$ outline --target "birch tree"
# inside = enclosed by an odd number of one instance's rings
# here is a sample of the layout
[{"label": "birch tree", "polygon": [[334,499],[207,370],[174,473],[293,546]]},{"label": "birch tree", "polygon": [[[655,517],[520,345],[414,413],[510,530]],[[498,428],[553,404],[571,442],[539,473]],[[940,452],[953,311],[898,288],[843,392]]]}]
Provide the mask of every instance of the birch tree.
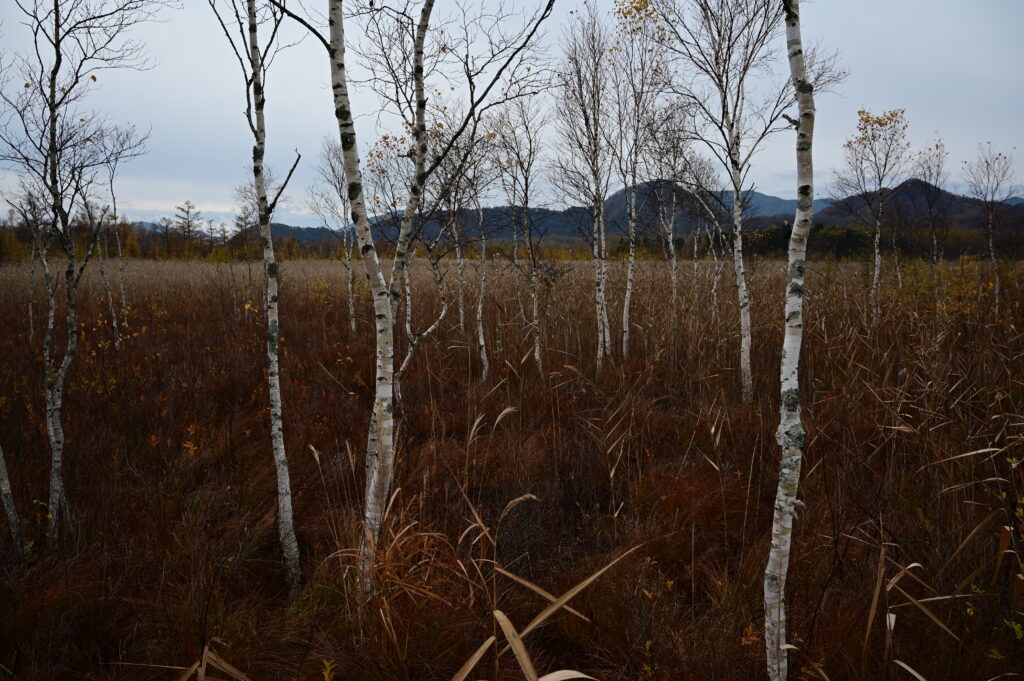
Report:
[{"label": "birch tree", "polygon": [[606,130],[611,135],[607,142],[611,149],[618,178],[622,182],[626,207],[628,257],[622,309],[621,350],[624,359],[629,356],[631,324],[630,310],[633,291],[638,233],[638,198],[649,194],[650,186],[642,195],[641,176],[645,154],[650,149],[652,132],[656,131],[649,123],[659,97],[666,90],[666,66],[653,36],[655,29],[653,8],[639,9],[633,0],[618,0],[613,13],[617,19],[617,37],[610,50],[612,63],[610,71],[613,126]]},{"label": "birch tree", "polygon": [[484,211],[478,199],[475,205],[477,216],[477,225],[479,261],[477,274],[478,280],[478,288],[475,314],[477,346],[481,368],[480,381],[485,382],[490,378],[490,364],[483,319],[484,319],[484,307],[487,291],[489,264],[487,250],[487,237],[485,225]]},{"label": "birch tree", "polygon": [[[433,0],[425,0],[414,22],[410,13],[389,8],[380,10],[415,28],[398,34],[412,37],[400,53],[405,75],[401,82],[412,82],[411,93],[399,95],[406,112],[412,109],[411,126],[413,141],[410,151],[414,161],[415,171],[399,237],[390,279],[386,278],[377,252],[367,214],[346,62],[345,18],[342,0],[328,0],[328,34],[327,38],[305,18],[285,8],[285,13],[306,27],[327,50],[330,65],[333,102],[357,238],[374,305],[376,351],[375,394],[367,441],[364,517],[365,534],[361,551],[360,576],[363,595],[370,596],[370,573],[394,474],[394,352],[397,309],[411,235],[412,221],[418,209],[421,191],[448,151],[494,97],[515,89],[529,67],[524,53],[532,45],[543,22],[550,16],[554,0],[550,0],[525,20],[519,28],[484,22],[472,34],[490,46],[462,75],[467,105],[463,119],[445,145],[435,150],[428,162],[426,138],[426,98],[424,47],[434,6]],[[479,47],[475,42],[465,49],[470,53]],[[272,0],[280,8],[280,0]]]},{"label": "birch tree", "polygon": [[776,437],[781,449],[779,481],[774,508],[771,546],[764,579],[765,641],[769,681],[785,681],[788,673],[785,604],[785,592],[792,542],[792,530],[798,491],[805,436],[801,415],[801,398],[799,377],[800,355],[803,337],[803,304],[806,268],[806,243],[813,223],[814,187],[812,143],[815,121],[814,83],[809,78],[801,33],[799,0],[782,0],[785,16],[787,54],[798,111],[796,126],[797,208],[789,242],[788,267],[785,295],[784,336],[780,372],[780,421]]},{"label": "birch tree", "polygon": [[903,109],[886,111],[877,117],[866,110],[858,111],[857,132],[843,144],[843,165],[833,173],[833,195],[853,198],[847,203],[859,216],[874,227],[874,260],[870,296],[873,327],[878,325],[881,317],[881,302],[882,260],[880,243],[887,202],[894,190],[902,181],[911,158],[907,133],[908,123]]},{"label": "birch tree", "polygon": [[0,499],[3,505],[15,553],[19,557],[25,557],[28,552],[21,526],[21,521],[14,498],[6,463],[6,459],[2,447],[0,447]]},{"label": "birch tree", "polygon": [[740,324],[740,373],[742,398],[745,403],[752,398],[753,390],[750,355],[751,343],[750,304],[743,253],[743,211],[741,199],[746,185],[752,155],[769,134],[779,129],[777,125],[788,99],[782,87],[760,101],[751,101],[753,82],[760,72],[765,72],[772,54],[771,45],[777,33],[781,14],[777,4],[766,0],[687,0],[660,0],[652,4],[662,20],[664,44],[682,60],[684,84],[676,90],[693,105],[699,118],[698,137],[727,172],[732,191],[732,251]]},{"label": "birch tree", "polygon": [[597,331],[596,369],[599,374],[605,358],[611,357],[612,339],[608,315],[607,290],[608,266],[604,204],[609,190],[612,159],[607,145],[609,120],[610,68],[608,57],[611,41],[609,28],[591,3],[585,3],[583,8],[576,13],[562,34],[564,56],[555,78],[559,89],[555,107],[556,132],[560,150],[554,161],[554,181],[567,199],[583,204],[589,212],[590,230],[585,236],[591,245],[595,276],[595,315]]},{"label": "birch tree", "polygon": [[[245,117],[253,137],[252,160],[253,185],[264,267],[264,305],[267,322],[265,351],[266,355],[272,451],[277,482],[277,515],[278,535],[284,557],[289,587],[294,595],[301,585],[301,569],[298,543],[295,531],[290,476],[284,439],[279,350],[280,340],[279,291],[281,281],[280,268],[275,256],[270,222],[279,200],[299,161],[298,155],[284,181],[271,199],[264,164],[266,151],[265,90],[267,71],[277,49],[276,37],[284,16],[272,5],[260,3],[255,0],[230,0],[223,6],[215,0],[208,1],[241,68],[245,86]],[[270,35],[261,45],[260,25],[268,26]]]},{"label": "birch tree", "polygon": [[[494,133],[484,133],[483,129],[491,127],[488,122],[477,120],[460,138],[438,167],[431,186],[432,202],[430,213],[441,225],[441,232],[445,232],[456,259],[456,279],[455,302],[459,317],[458,326],[461,332],[466,330],[465,293],[466,254],[474,241],[472,233],[465,226],[470,212],[480,201],[487,186],[493,179],[494,173],[489,156],[493,148]],[[443,106],[437,125],[440,139],[457,124],[461,116],[460,108],[456,103],[451,106]]]},{"label": "birch tree", "polygon": [[[686,214],[688,206],[697,200],[699,191],[694,176],[690,139],[686,132],[693,128],[684,120],[688,110],[676,100],[657,108],[646,124],[651,130],[648,136],[645,162],[648,167],[647,173],[655,179],[654,188],[658,229],[669,271],[670,289],[670,329],[672,345],[674,349],[678,320],[679,279],[678,270],[679,255],[676,241],[681,236],[677,231],[677,223],[680,217]],[[694,273],[696,274],[696,247],[699,233],[694,229]],[[690,220],[693,225],[698,220]]]},{"label": "birch tree", "polygon": [[992,270],[994,293],[994,312],[998,318],[1001,299],[1001,281],[995,244],[997,223],[1006,206],[1006,200],[1012,197],[1015,192],[1012,154],[1005,154],[994,149],[990,141],[979,146],[979,154],[974,161],[964,162],[963,177],[968,194],[980,207],[984,216],[988,247],[989,258]]},{"label": "birch tree", "polygon": [[[129,126],[119,128],[99,112],[86,108],[85,101],[105,69],[145,69],[146,63],[141,45],[127,37],[131,28],[151,18],[163,3],[156,0],[48,0],[15,3],[17,10],[32,36],[32,49],[10,56],[0,97],[8,112],[0,122],[0,161],[19,178],[7,201],[36,234],[48,301],[46,332],[42,341],[46,426],[50,452],[49,494],[47,503],[48,543],[51,549],[58,547],[62,529],[70,518],[70,507],[64,485],[63,466],[65,441],[63,417],[66,381],[76,353],[79,334],[77,318],[78,292],[83,274],[94,253],[107,211],[99,207],[102,170],[114,157],[125,161],[142,153],[145,139]],[[49,260],[49,248],[56,248],[63,258],[63,288],[59,287]],[[63,350],[59,346],[57,315],[62,306],[64,321]],[[81,222],[84,243],[76,243],[73,221]]]},{"label": "birch tree", "polygon": [[496,160],[499,182],[508,212],[508,222],[516,232],[522,235],[526,258],[524,263],[514,258],[513,265],[517,270],[517,276],[523,275],[528,283],[530,298],[530,332],[533,343],[533,357],[539,376],[544,377],[542,349],[544,331],[541,316],[541,288],[544,283],[544,265],[540,253],[540,244],[546,230],[534,217],[533,210],[536,206],[543,144],[548,119],[535,101],[517,100],[504,108],[496,124]]},{"label": "birch tree", "polygon": [[355,272],[353,264],[353,255],[355,236],[350,220],[351,204],[347,194],[347,181],[345,176],[342,149],[337,141],[328,137],[323,140],[317,170],[318,182],[308,189],[308,205],[320,218],[323,226],[339,235],[345,273],[350,333],[355,334],[357,330],[357,319],[354,292],[354,284]]},{"label": "birch tree", "polygon": [[[775,58],[774,45],[781,29],[782,7],[776,0],[652,0],[650,4],[660,21],[659,39],[680,62],[680,78],[673,89],[693,107],[696,123],[695,135],[726,173],[731,190],[732,257],[739,314],[740,348],[739,359],[742,400],[747,403],[752,397],[750,301],[743,250],[743,196],[750,187],[748,178],[753,158],[768,138],[789,126],[782,119],[786,110],[794,103],[795,95],[787,83],[773,77],[770,67]],[[819,90],[841,79],[844,75],[835,68],[834,56],[808,60],[808,67]]]},{"label": "birch tree", "polygon": [[934,298],[938,302],[940,281],[939,265],[942,258],[940,243],[944,242],[944,238],[940,239],[946,225],[946,216],[952,197],[944,188],[948,182],[947,162],[948,152],[942,139],[938,138],[923,151],[917,153],[914,165],[914,175],[923,183],[918,194],[913,197],[914,208],[925,223],[930,239],[929,261],[931,266]]}]

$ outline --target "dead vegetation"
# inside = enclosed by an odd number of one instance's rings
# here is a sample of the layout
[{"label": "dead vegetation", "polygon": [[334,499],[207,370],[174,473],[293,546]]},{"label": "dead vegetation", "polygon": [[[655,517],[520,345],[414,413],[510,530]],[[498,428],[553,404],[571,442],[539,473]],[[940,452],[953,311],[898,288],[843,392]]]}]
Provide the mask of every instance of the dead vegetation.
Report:
[{"label": "dead vegetation", "polygon": [[[364,281],[357,287],[359,327],[350,334],[343,268],[336,262],[285,262],[281,350],[285,424],[306,587],[289,600],[275,535],[273,461],[269,450],[258,282],[252,286],[244,265],[134,262],[130,267],[130,308],[117,350],[99,278],[84,281],[79,357],[70,377],[67,404],[67,491],[76,512],[64,551],[45,552],[47,457],[39,358],[28,341],[28,268],[0,268],[0,437],[31,556],[19,561],[5,528],[0,593],[0,679],[173,679],[211,651],[249,679],[562,679],[545,673],[567,667],[599,679],[758,679],[764,675],[761,588],[777,474],[776,428],[783,265],[752,261],[754,403],[740,404],[735,304],[724,294],[717,314],[710,307],[711,264],[683,280],[678,327],[670,330],[665,265],[642,260],[636,278],[632,358],[614,362],[595,378],[589,267],[577,263],[544,298],[544,376],[533,365],[530,325],[521,317],[511,273],[496,266],[484,315],[493,376],[481,383],[476,339],[451,319],[420,349],[402,383],[397,476],[373,573],[377,597],[361,605],[356,582],[365,436],[372,398],[373,349]],[[808,442],[790,577],[789,604],[793,675],[805,679],[994,679],[1024,668],[1022,548],[1022,298],[1017,270],[1004,273],[1001,317],[994,317],[985,264],[946,263],[937,302],[926,263],[905,263],[903,287],[884,287],[881,324],[872,332],[864,264],[818,263],[809,273],[803,382]],[[421,292],[415,303],[426,319],[440,302]],[[621,300],[622,271],[612,268],[612,303]]]}]

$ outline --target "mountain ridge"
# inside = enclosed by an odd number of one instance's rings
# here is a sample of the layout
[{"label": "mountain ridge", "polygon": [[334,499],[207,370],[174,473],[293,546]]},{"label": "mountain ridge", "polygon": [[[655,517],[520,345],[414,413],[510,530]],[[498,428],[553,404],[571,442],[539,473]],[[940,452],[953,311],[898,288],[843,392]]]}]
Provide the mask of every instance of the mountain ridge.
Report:
[{"label": "mountain ridge", "polygon": [[[537,233],[552,237],[581,238],[589,228],[589,212],[579,205],[557,210],[541,206],[530,208],[530,217]],[[750,190],[744,196],[744,226],[756,230],[793,221],[797,201]],[[826,226],[853,226],[865,222],[860,213],[866,201],[863,195],[835,199],[824,197],[815,200],[814,223]],[[916,179],[909,179],[891,191],[885,217],[902,221],[920,219],[922,212],[923,198],[931,185]],[[939,198],[945,205],[944,217],[952,229],[977,229],[984,227],[984,217],[977,203],[967,197],[939,189]],[[646,183],[637,187],[638,214],[641,225],[656,225],[658,220],[658,203],[670,199],[666,183]],[[483,207],[487,235],[492,238],[511,237],[513,225],[522,207],[508,205]],[[272,221],[271,228],[274,238],[290,238],[302,244],[339,239],[339,233],[324,227],[302,227]],[[609,237],[626,231],[626,193],[624,189],[610,195],[603,206]],[[1003,219],[1005,226],[1013,228],[1024,226],[1024,198],[1015,196],[1006,201]],[[692,232],[691,214],[698,209],[691,207],[689,211],[679,208],[676,219],[676,234],[684,238]],[[375,219],[373,224],[387,236],[393,237],[397,231],[393,217]],[[676,185],[677,208],[692,200],[687,190]],[[720,208],[731,205],[732,191],[722,191],[717,202]],[[428,239],[436,235],[437,220],[429,220],[424,230]],[[150,221],[135,221],[134,225],[153,230],[160,226]]]}]

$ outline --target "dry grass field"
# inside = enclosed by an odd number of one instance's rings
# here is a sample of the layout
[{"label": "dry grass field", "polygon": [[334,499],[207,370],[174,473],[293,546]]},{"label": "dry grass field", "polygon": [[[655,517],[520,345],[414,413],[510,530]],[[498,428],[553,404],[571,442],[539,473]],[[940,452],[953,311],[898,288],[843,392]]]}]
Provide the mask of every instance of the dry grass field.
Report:
[{"label": "dry grass field", "polygon": [[[511,268],[495,261],[484,316],[493,372],[481,382],[473,321],[476,261],[468,265],[466,330],[453,307],[438,333],[422,344],[402,384],[396,481],[376,570],[377,596],[364,606],[357,595],[354,571],[363,486],[363,452],[372,399],[373,341],[365,281],[357,277],[358,334],[349,334],[342,266],[332,261],[284,262],[281,304],[284,418],[305,584],[297,599],[288,599],[275,526],[275,479],[269,440],[259,265],[132,262],[128,269],[129,312],[121,348],[115,350],[99,277],[92,271],[83,290],[79,353],[68,381],[66,479],[74,523],[63,551],[50,555],[44,547],[48,463],[39,347],[46,298],[38,292],[33,343],[29,341],[28,266],[0,267],[0,435],[21,516],[35,547],[29,560],[0,562],[0,679],[173,679],[178,672],[146,665],[188,666],[214,638],[220,654],[254,679],[447,680],[497,627],[491,613],[498,608],[521,626],[546,605],[546,599],[496,570],[498,566],[558,595],[632,547],[640,546],[571,601],[579,616],[563,610],[525,640],[539,672],[575,668],[604,681],[651,679],[747,680],[764,678],[762,585],[777,478],[778,363],[782,334],[783,262],[751,262],[755,400],[740,404],[736,299],[727,267],[714,308],[710,293],[713,264],[681,262],[678,324],[671,329],[666,265],[643,261],[638,271],[632,352],[595,373],[592,272],[588,263],[568,263],[545,296],[544,375],[537,374]],[[993,316],[985,264],[953,262],[944,265],[938,302],[926,264],[909,263],[900,289],[887,262],[881,325],[871,330],[865,264],[816,263],[809,274],[803,376],[807,446],[789,586],[793,676],[800,679],[910,679],[903,662],[929,681],[1003,678],[1024,668],[1021,561],[1024,557],[1024,431],[1024,277],[1007,267],[1001,318]],[[418,262],[414,325],[428,324],[439,304],[425,267]],[[489,652],[472,678],[523,679],[513,657]],[[614,332],[619,320],[623,271],[616,269],[610,286]],[[0,550],[11,555],[5,526]]]}]

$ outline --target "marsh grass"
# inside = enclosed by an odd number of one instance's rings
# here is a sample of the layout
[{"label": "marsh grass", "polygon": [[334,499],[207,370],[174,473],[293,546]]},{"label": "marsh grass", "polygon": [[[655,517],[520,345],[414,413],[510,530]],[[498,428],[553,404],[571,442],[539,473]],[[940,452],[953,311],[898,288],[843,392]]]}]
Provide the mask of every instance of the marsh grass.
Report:
[{"label": "marsh grass", "polygon": [[[493,377],[482,384],[473,331],[460,332],[453,318],[422,346],[403,382],[396,483],[374,572],[378,597],[361,606],[354,582],[362,489],[362,456],[372,395],[372,337],[365,281],[357,281],[359,330],[349,333],[342,265],[329,261],[285,261],[281,303],[284,422],[306,586],[289,601],[274,523],[274,481],[263,380],[261,302],[242,265],[134,262],[129,267],[129,313],[117,351],[97,274],[83,288],[80,350],[68,384],[66,480],[74,521],[67,546],[57,555],[43,553],[47,462],[39,350],[28,341],[28,267],[0,267],[0,438],[33,557],[16,562],[5,530],[0,598],[0,678],[166,679],[169,671],[114,663],[188,667],[218,638],[220,655],[252,679],[451,679],[491,636],[495,640],[466,673],[491,680],[531,678],[514,655],[499,655],[510,640],[496,613],[520,626],[632,546],[643,545],[529,633],[525,643],[533,671],[569,667],[599,679],[762,679],[761,592],[777,473],[777,374],[781,332],[783,264],[767,260],[751,262],[755,402],[740,405],[736,311],[727,272],[721,283],[717,313],[710,308],[711,263],[682,263],[678,325],[669,329],[668,277],[663,263],[640,262],[634,298],[633,354],[595,374],[592,284],[587,263],[576,263],[544,297],[544,376],[537,375],[511,272],[496,260],[484,317]],[[945,264],[938,301],[925,263],[907,263],[902,289],[886,281],[883,322],[870,329],[865,268],[861,263],[818,263],[809,272],[803,381],[808,443],[788,593],[794,678],[869,679],[989,679],[1024,668],[1022,549],[1022,278],[1007,265],[1001,318],[993,317],[987,267],[966,261]],[[416,266],[416,319],[430,319],[440,305],[425,267]],[[621,301],[623,272],[612,268],[612,303]]]}]

